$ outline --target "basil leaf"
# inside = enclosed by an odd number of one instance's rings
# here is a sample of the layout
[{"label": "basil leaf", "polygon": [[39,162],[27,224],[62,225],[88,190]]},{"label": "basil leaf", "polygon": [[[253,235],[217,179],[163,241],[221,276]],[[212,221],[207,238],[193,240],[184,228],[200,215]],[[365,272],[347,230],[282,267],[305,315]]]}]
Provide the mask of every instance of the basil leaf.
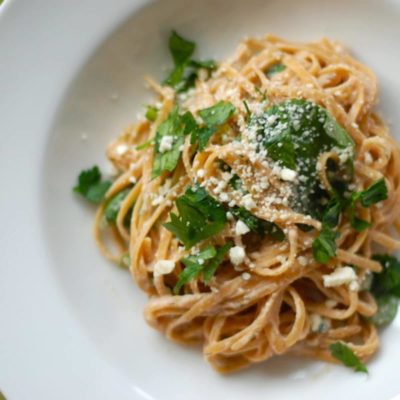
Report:
[{"label": "basil leaf", "polygon": [[336,255],[336,239],[339,235],[329,227],[323,226],[321,231],[318,237],[314,240],[312,245],[313,253],[315,260],[323,264],[325,264],[332,258]]},{"label": "basil leaf", "polygon": [[347,181],[352,180],[354,144],[350,136],[325,109],[314,103],[306,100],[293,99],[272,106],[262,114],[252,116],[250,123],[256,130],[257,143],[268,151],[266,155],[281,166],[296,170],[300,179],[300,183],[294,186],[295,192],[292,198],[292,208],[296,211],[321,220],[325,202],[332,196],[327,190],[322,188],[317,169],[318,158],[322,152],[339,151],[348,153],[348,158],[346,162],[348,173]]},{"label": "basil leaf", "polygon": [[359,197],[361,203],[363,207],[368,207],[388,198],[388,190],[384,178],[377,181],[370,186],[365,190],[360,192]]},{"label": "basil leaf", "polygon": [[100,203],[103,199],[106,193],[111,185],[111,181],[101,181],[101,174],[97,165],[91,168],[83,171],[79,174],[77,185],[73,189],[73,191],[80,194],[84,197],[89,201],[93,203]]},{"label": "basil leaf", "polygon": [[191,60],[190,65],[196,68],[206,69],[211,71],[217,68],[217,63],[213,60],[205,60],[201,61]]},{"label": "basil leaf", "polygon": [[377,298],[378,311],[375,315],[370,318],[371,322],[378,326],[386,325],[393,321],[397,314],[398,307],[399,303],[399,299],[393,295],[387,294],[388,295],[383,295]]},{"label": "basil leaf", "polygon": [[285,70],[286,68],[287,67],[283,64],[281,63],[277,63],[272,65],[271,65],[265,73],[269,78]]},{"label": "basil leaf", "polygon": [[352,369],[357,372],[362,372],[369,373],[366,367],[363,363],[354,353],[348,346],[341,342],[336,342],[330,345],[330,350],[333,357],[340,361],[346,366]]}]

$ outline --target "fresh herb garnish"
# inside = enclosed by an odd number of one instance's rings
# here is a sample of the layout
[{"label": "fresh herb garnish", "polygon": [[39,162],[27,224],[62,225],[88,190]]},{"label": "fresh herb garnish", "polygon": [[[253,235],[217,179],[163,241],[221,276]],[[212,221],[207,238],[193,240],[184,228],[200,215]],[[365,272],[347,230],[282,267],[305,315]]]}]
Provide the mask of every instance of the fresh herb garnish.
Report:
[{"label": "fresh herb garnish", "polygon": [[377,313],[370,318],[371,322],[378,326],[386,325],[393,321],[397,314],[399,303],[399,298],[389,294],[385,294],[376,298],[378,309]]},{"label": "fresh herb garnish", "polygon": [[248,104],[246,100],[243,100],[243,102],[246,112],[246,121],[249,122],[251,117],[251,113],[252,114]]},{"label": "fresh herb garnish", "polygon": [[141,144],[136,146],[135,149],[136,150],[143,150],[152,146],[153,144],[154,146],[154,139],[151,139]]},{"label": "fresh herb garnish", "polygon": [[190,248],[194,245],[219,233],[223,228],[226,222],[226,214],[223,208],[215,199],[208,195],[204,188],[198,186],[188,188],[183,196],[178,197],[175,202],[179,213],[179,215],[172,213],[170,215],[171,221],[164,224],[164,227],[169,230],[185,245],[186,249]]},{"label": "fresh herb garnish", "polygon": [[119,192],[109,200],[105,208],[104,215],[108,223],[115,224],[121,205],[123,201],[131,190],[131,188],[127,188]]},{"label": "fresh herb garnish", "polygon": [[269,67],[265,74],[270,78],[271,77],[285,70],[286,68],[286,66],[284,64],[280,63],[275,63]]},{"label": "fresh herb garnish", "polygon": [[321,263],[326,264],[330,259],[336,255],[336,238],[338,237],[338,233],[334,231],[329,227],[323,225],[318,237],[314,240],[312,245],[313,253],[315,260]]},{"label": "fresh herb garnish", "polygon": [[296,170],[300,178],[300,184],[294,185],[295,193],[292,198],[292,207],[295,211],[321,219],[325,202],[330,200],[331,196],[327,189],[322,189],[317,169],[318,159],[322,152],[333,151],[344,153],[343,164],[348,165],[346,176],[348,184],[352,179],[354,144],[351,138],[326,109],[310,101],[298,99],[292,99],[271,107],[261,115],[253,115],[250,124],[256,128],[258,142],[261,135],[260,147],[264,147],[267,151],[267,156],[273,160],[281,166]]},{"label": "fresh herb garnish", "polygon": [[205,109],[200,110],[199,114],[202,119],[205,125],[201,127],[197,126],[193,131],[191,138],[191,143],[193,144],[198,143],[200,151],[204,150],[211,136],[217,131],[219,127],[226,123],[234,113],[237,109],[229,102],[220,101],[212,106]]},{"label": "fresh herb garnish", "polygon": [[284,233],[280,227],[274,223],[259,218],[249,212],[249,211],[242,207],[234,207],[229,210],[233,216],[245,223],[251,231],[260,235],[268,234],[270,236],[274,239],[279,241],[283,241],[285,237]]},{"label": "fresh herb garnish", "polygon": [[[152,179],[158,176],[165,171],[173,171],[176,167],[180,158],[181,152],[181,146],[184,144],[185,136],[190,133],[194,119],[190,112],[180,115],[177,106],[170,113],[165,121],[160,124],[156,133],[155,144],[155,154],[153,162]],[[161,141],[167,137],[172,141],[169,149],[165,149],[161,147]]]},{"label": "fresh herb garnish", "polygon": [[196,47],[195,43],[182,37],[174,31],[173,31],[169,39],[169,49],[173,59],[175,67],[170,73],[168,77],[165,79],[164,84],[171,86],[178,92],[183,92],[194,86],[196,80],[198,76],[198,69],[206,69],[210,72],[216,68],[216,64],[213,60],[201,61],[192,60],[192,56]]},{"label": "fresh herb garnish", "polygon": [[152,122],[154,122],[156,119],[158,114],[158,110],[155,106],[149,105],[148,104],[147,109],[145,115],[146,119]]},{"label": "fresh herb garnish", "polygon": [[388,190],[384,178],[381,178],[366,189],[360,192],[357,200],[359,199],[362,206],[367,208],[375,204],[388,198]]},{"label": "fresh herb garnish", "polygon": [[78,181],[77,185],[73,189],[73,191],[80,194],[84,197],[89,201],[93,203],[100,203],[103,199],[106,193],[111,185],[111,181],[105,180],[107,181],[101,181],[101,173],[97,165],[91,168],[83,171],[79,174]]},{"label": "fresh herb garnish", "polygon": [[223,260],[223,259],[233,244],[230,241],[223,246],[218,248],[210,245],[196,255],[191,255],[181,260],[185,267],[179,276],[179,280],[174,288],[174,293],[177,294],[183,285],[197,278],[201,274],[203,273],[203,280],[205,284],[208,284],[210,280]]},{"label": "fresh herb garnish", "polygon": [[330,350],[333,357],[340,361],[346,366],[353,369],[354,371],[368,373],[366,366],[364,364],[347,345],[341,342],[336,342],[330,345]]}]

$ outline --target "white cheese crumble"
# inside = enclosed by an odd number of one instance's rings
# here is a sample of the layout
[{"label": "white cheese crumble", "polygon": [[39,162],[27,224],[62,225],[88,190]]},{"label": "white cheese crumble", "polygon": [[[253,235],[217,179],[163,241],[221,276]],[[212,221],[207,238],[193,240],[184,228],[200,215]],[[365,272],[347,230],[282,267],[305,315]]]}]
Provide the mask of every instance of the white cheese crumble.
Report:
[{"label": "white cheese crumble", "polygon": [[299,264],[302,266],[306,266],[308,262],[306,257],[303,256],[299,256],[298,259]]},{"label": "white cheese crumble", "polygon": [[158,260],[154,266],[153,272],[155,277],[171,273],[174,270],[175,266],[175,262],[171,260]]},{"label": "white cheese crumble", "polygon": [[242,264],[245,258],[245,251],[243,247],[239,246],[233,246],[229,251],[229,257],[232,264],[237,265],[235,266]]},{"label": "white cheese crumble", "polygon": [[247,272],[243,272],[241,275],[242,279],[246,281],[247,281],[251,279],[251,274]]},{"label": "white cheese crumble", "polygon": [[297,176],[297,172],[286,167],[282,169],[280,173],[281,180],[293,182],[296,178]]},{"label": "white cheese crumble", "polygon": [[256,207],[256,205],[251,195],[252,194],[246,194],[242,199],[242,204],[246,209],[250,210]]},{"label": "white cheese crumble", "polygon": [[324,318],[323,318],[318,314],[312,314],[308,317],[310,318],[311,327],[311,331],[313,332],[317,332],[322,333],[327,331],[330,327],[330,321]]},{"label": "white cheese crumble", "polygon": [[159,147],[159,152],[162,153],[163,153],[172,149],[172,146],[174,141],[174,137],[169,135],[164,135],[166,136],[162,136]]},{"label": "white cheese crumble", "polygon": [[235,227],[235,234],[239,236],[243,235],[249,232],[250,230],[250,229],[243,221],[239,220],[238,220]]},{"label": "white cheese crumble", "polygon": [[205,176],[205,170],[203,169],[199,169],[197,172],[197,177],[202,178]]},{"label": "white cheese crumble", "polygon": [[115,151],[118,155],[122,155],[126,153],[128,149],[128,146],[125,144],[119,144],[115,149]]},{"label": "white cheese crumble", "polygon": [[128,177],[130,178],[128,179],[130,183],[135,184],[137,183],[137,180],[135,176],[130,176],[132,177]]},{"label": "white cheese crumble", "polygon": [[323,283],[325,287],[334,287],[346,284],[350,285],[353,282],[357,282],[357,276],[353,268],[346,266],[347,267],[342,267],[335,269],[335,271],[328,275],[323,275]]},{"label": "white cheese crumble", "polygon": [[365,152],[364,157],[365,163],[368,165],[373,163],[373,158],[370,152],[366,151],[368,152]]}]

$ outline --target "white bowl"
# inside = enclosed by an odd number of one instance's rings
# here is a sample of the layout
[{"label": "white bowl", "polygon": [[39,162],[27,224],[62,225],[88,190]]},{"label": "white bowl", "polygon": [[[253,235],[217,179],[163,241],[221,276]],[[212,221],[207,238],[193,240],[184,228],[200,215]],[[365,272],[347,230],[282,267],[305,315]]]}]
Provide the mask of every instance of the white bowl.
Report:
[{"label": "white bowl", "polygon": [[400,358],[400,318],[382,333],[382,349],[369,365],[370,375],[368,379],[345,368],[308,360],[280,357],[231,376],[219,376],[203,360],[199,349],[186,348],[170,343],[146,325],[141,315],[146,298],[136,287],[127,273],[109,264],[99,255],[91,235],[93,210],[74,196],[71,190],[80,169],[96,164],[105,165],[104,147],[126,126],[135,121],[136,115],[151,98],[143,83],[144,73],[161,79],[170,63],[166,43],[170,30],[175,29],[197,42],[200,56],[220,59],[231,53],[241,37],[271,33],[297,40],[311,40],[326,36],[338,39],[353,49],[355,54],[378,74],[381,87],[381,111],[391,120],[394,134],[400,128],[400,61],[399,56],[400,22],[400,1],[340,0],[325,2],[317,0],[210,0],[204,1],[166,0],[155,2],[127,0],[39,1],[6,0],[0,8],[0,124],[1,144],[0,171],[3,187],[0,202],[2,229],[1,273],[0,388],[9,399],[152,399],[156,400],[201,399],[322,399],[389,399],[400,392],[397,369]]}]

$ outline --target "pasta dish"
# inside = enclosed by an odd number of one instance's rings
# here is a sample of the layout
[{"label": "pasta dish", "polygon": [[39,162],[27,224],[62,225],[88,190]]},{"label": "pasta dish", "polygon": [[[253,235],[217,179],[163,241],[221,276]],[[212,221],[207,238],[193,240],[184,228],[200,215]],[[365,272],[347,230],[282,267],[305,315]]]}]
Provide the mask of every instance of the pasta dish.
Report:
[{"label": "pasta dish", "polygon": [[400,228],[400,148],[374,109],[378,99],[377,79],[369,68],[357,61],[337,42],[326,39],[310,43],[295,43],[272,36],[244,39],[230,58],[217,63],[211,60],[199,61],[194,57],[195,44],[173,32],[169,41],[174,67],[163,83],[146,78],[157,97],[136,124],[129,127],[108,146],[107,155],[118,173],[112,180],[102,180],[99,169],[94,167],[81,173],[75,191],[98,205],[95,221],[95,239],[105,257],[130,271],[136,283],[149,297],[144,313],[147,323],[164,334],[169,339],[182,344],[202,344],[205,359],[219,372],[231,372],[285,353],[343,363],[357,371],[367,371],[365,363],[379,348],[378,327],[395,319],[400,292],[400,264],[391,254],[400,248],[397,232]]}]

